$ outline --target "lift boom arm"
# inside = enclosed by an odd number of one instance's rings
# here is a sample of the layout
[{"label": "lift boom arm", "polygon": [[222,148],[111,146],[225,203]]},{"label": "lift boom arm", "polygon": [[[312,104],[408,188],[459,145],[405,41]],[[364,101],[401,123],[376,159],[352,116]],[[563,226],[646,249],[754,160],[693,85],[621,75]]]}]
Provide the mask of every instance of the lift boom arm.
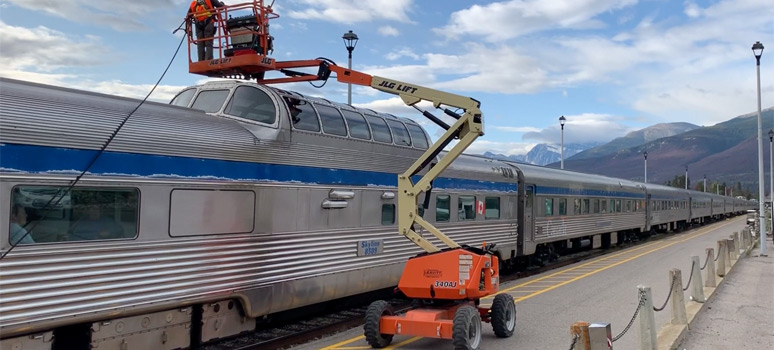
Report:
[{"label": "lift boom arm", "polygon": [[[461,109],[465,111],[461,116],[443,107],[445,113],[457,119],[451,127],[425,110],[424,115],[446,130],[442,137],[431,146],[403,173],[398,176],[398,218],[399,232],[430,253],[440,250],[413,229],[417,224],[454,249],[460,246],[417,214],[417,204],[419,195],[430,190],[432,182],[479,136],[483,135],[482,120],[479,102],[474,99],[416,85],[371,75],[338,66],[325,59],[286,61],[277,61],[267,56],[271,38],[268,34],[268,20],[277,17],[269,6],[264,6],[262,0],[254,0],[248,3],[226,6],[215,10],[221,15],[217,16],[219,34],[213,38],[193,39],[189,23],[188,28],[189,48],[200,40],[211,40],[229,47],[242,49],[240,54],[234,52],[229,56],[220,44],[216,59],[195,62],[189,59],[189,72],[213,77],[228,78],[238,77],[248,79],[254,78],[260,83],[266,84],[326,80],[335,72],[338,82],[367,86],[381,91],[399,96],[407,106],[414,106],[424,100],[432,103],[435,108],[443,106]],[[253,23],[248,20],[245,28],[230,24],[224,20],[229,14],[244,9],[251,9]],[[456,138],[460,141],[435,164],[431,164],[444,148]],[[286,77],[265,79],[264,74],[269,71],[279,71]],[[415,184],[411,179],[429,164],[430,168]],[[295,71],[296,68],[309,68],[318,67],[317,74]],[[246,40],[253,46],[244,46],[245,35],[261,40]],[[243,54],[246,49],[253,54]]]},{"label": "lift boom arm", "polygon": [[[435,236],[452,249],[460,246],[417,213],[417,204],[420,193],[431,190],[431,182],[435,179],[478,137],[483,135],[482,118],[479,102],[471,98],[386,78],[369,75],[330,64],[330,70],[336,73],[337,81],[367,86],[381,91],[399,96],[407,106],[413,106],[423,100],[431,102],[435,108],[441,108],[442,105],[461,109],[465,112],[460,116],[453,115],[457,120],[453,125],[449,126],[445,133],[422,154],[407,170],[398,176],[398,224],[400,233],[428,252],[440,251],[437,247],[414,230],[415,223]],[[459,142],[415,183],[411,179],[435,159],[446,146],[455,138],[459,138]]]}]

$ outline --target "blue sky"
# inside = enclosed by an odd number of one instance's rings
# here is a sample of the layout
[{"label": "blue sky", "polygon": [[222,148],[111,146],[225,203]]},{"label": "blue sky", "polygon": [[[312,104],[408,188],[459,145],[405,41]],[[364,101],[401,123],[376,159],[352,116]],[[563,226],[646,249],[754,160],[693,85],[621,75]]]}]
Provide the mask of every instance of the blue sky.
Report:
[{"label": "blue sky", "polygon": [[[274,59],[289,60],[328,57],[343,66],[348,62],[341,35],[351,29],[361,38],[353,54],[353,68],[368,73],[445,90],[476,98],[482,103],[486,135],[471,146],[470,153],[524,154],[536,143],[559,143],[558,117],[566,116],[565,142],[604,142],[649,125],[664,122],[687,122],[707,126],[756,110],[755,61],[750,47],[757,40],[766,45],[761,64],[763,108],[774,106],[774,6],[770,0],[692,1],[641,0],[528,0],[512,1],[328,0],[275,0],[274,9],[281,17],[271,22],[271,33],[275,38]],[[93,0],[0,0],[0,76],[132,97],[143,97],[151,88],[173,54],[182,34],[171,34],[183,19],[190,0],[97,1]],[[420,119],[435,136],[439,131],[394,97],[363,87],[354,87],[352,104]],[[166,102],[183,87],[200,83],[207,78],[188,74],[185,44],[153,99]],[[283,87],[346,103],[346,86],[332,81],[319,90],[306,83]],[[243,1],[225,0],[226,5]]]}]

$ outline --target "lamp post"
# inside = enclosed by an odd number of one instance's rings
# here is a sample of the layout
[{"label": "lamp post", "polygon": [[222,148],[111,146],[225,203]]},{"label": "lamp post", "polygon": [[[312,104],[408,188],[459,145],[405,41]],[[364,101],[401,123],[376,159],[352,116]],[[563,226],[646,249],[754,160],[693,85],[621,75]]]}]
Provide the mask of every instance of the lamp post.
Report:
[{"label": "lamp post", "polygon": [[[350,30],[342,36],[345,46],[348,52],[348,69],[351,70],[352,68],[352,53],[356,45],[358,40],[358,36]],[[352,89],[351,84],[348,84],[348,105],[352,103],[351,96],[352,98]]]},{"label": "lamp post", "polygon": [[563,132],[566,119],[563,115],[559,119],[560,124],[561,128],[561,144],[560,157],[561,161],[560,165],[561,169],[564,169],[564,157],[563,155],[564,151]]},{"label": "lamp post", "polygon": [[703,192],[707,192],[706,187],[707,182],[706,175],[705,173],[703,180]]},{"label": "lamp post", "polygon": [[646,183],[648,182],[647,177],[647,162],[648,152],[646,151],[643,153],[644,157],[644,182]]},{"label": "lamp post", "polygon": [[760,60],[764,47],[758,40],[752,47],[752,50],[756,59],[757,83],[758,121],[757,120],[758,127],[757,131],[758,141],[759,192],[759,218],[760,252],[760,256],[767,256],[764,230],[765,224],[764,199],[764,174],[763,163],[762,128],[761,105],[760,74]]},{"label": "lamp post", "polygon": [[[774,149],[772,146],[774,143],[774,130],[770,130],[768,133],[770,140],[770,202],[771,216],[771,220],[774,220],[774,153],[771,153]],[[774,230],[774,221],[772,221],[772,230]]]},{"label": "lamp post", "polygon": [[685,188],[687,191],[688,187],[688,168],[686,164],[685,169]]}]

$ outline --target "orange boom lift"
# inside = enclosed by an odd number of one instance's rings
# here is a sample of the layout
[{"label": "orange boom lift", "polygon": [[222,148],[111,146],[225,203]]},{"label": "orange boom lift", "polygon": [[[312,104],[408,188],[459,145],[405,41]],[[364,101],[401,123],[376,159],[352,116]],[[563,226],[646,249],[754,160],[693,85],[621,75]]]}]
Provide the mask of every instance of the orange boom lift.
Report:
[{"label": "orange boom lift", "polygon": [[[395,315],[389,304],[383,301],[375,301],[368,308],[365,319],[365,338],[373,348],[383,348],[390,344],[394,335],[405,335],[452,339],[455,349],[478,349],[481,341],[481,321],[490,322],[497,337],[509,337],[514,333],[516,312],[513,298],[506,294],[496,294],[491,308],[480,307],[480,299],[497,293],[499,286],[498,258],[493,252],[494,245],[485,243],[479,248],[459,245],[419,215],[417,210],[419,194],[426,192],[424,207],[428,205],[433,181],[478,137],[483,135],[482,118],[478,100],[399,81],[370,75],[338,66],[325,59],[279,62],[267,56],[272,46],[268,20],[279,17],[260,0],[216,9],[218,31],[214,38],[217,50],[213,60],[198,62],[189,61],[189,72],[212,77],[254,79],[263,84],[326,80],[334,73],[339,82],[365,86],[396,95],[447,131],[404,172],[398,176],[398,231],[427,252],[408,259],[396,290],[415,300],[415,307],[403,315]],[[457,121],[450,125],[415,105],[424,99]],[[414,229],[418,225],[448,247],[441,250]],[[456,138],[457,143],[439,160],[440,152]],[[284,77],[266,79],[265,72],[283,72]],[[189,23],[188,28],[189,48],[198,41],[192,37]],[[415,182],[413,178],[426,168],[426,173]],[[296,71],[300,68],[317,70],[313,73]],[[449,107],[464,110],[461,115],[451,111]],[[237,17],[230,16],[239,12],[247,14]]]}]

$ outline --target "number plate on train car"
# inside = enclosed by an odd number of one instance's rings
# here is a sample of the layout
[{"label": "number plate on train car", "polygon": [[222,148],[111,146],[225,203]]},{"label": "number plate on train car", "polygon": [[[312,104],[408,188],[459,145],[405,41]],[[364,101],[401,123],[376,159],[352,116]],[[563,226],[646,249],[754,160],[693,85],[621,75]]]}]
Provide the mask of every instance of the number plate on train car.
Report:
[{"label": "number plate on train car", "polygon": [[383,250],[383,240],[366,240],[362,241],[357,241],[357,256],[368,256],[373,255],[382,254]]}]

